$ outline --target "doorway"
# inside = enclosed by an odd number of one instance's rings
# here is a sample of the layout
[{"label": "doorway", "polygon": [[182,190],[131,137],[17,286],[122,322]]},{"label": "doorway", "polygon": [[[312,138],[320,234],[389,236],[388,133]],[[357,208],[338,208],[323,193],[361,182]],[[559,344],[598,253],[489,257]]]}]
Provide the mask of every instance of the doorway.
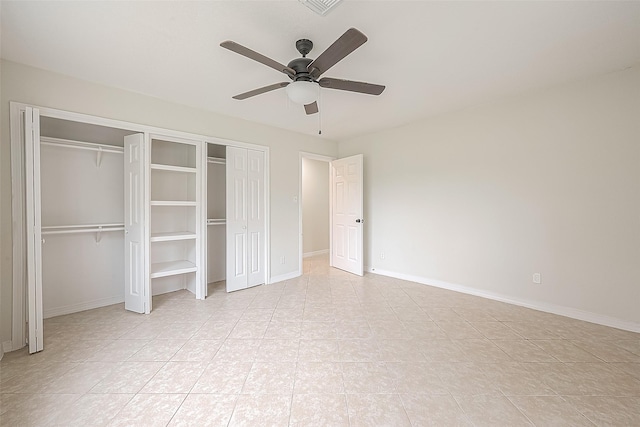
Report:
[{"label": "doorway", "polygon": [[303,275],[303,258],[322,255],[328,255],[331,246],[330,231],[330,162],[335,158],[309,153],[300,153],[300,175],[299,196],[300,222],[299,226],[300,238],[299,247],[300,251],[299,264],[299,273]]}]

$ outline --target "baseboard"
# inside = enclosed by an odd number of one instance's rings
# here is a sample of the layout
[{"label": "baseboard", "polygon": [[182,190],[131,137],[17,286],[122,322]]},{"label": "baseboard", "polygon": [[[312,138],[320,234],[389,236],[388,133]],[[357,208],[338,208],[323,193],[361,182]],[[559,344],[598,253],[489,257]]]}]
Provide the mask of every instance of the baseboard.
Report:
[{"label": "baseboard", "polygon": [[182,283],[166,283],[160,282],[158,283],[154,283],[152,293],[152,297],[168,293],[175,292],[183,290],[189,290],[184,287]]},{"label": "baseboard", "polygon": [[3,342],[0,346],[0,358],[1,360],[4,354],[4,353],[8,353],[14,350],[12,345],[12,341],[10,340],[7,341]]},{"label": "baseboard", "polygon": [[93,309],[124,302],[124,296],[106,298],[75,304],[47,309],[43,311],[43,318],[47,318],[59,316],[78,312]]},{"label": "baseboard", "polygon": [[303,254],[303,258],[306,258],[321,255],[327,254],[329,253],[329,249],[323,249],[325,250],[321,250],[309,252]]},{"label": "baseboard", "polygon": [[640,323],[623,320],[600,314],[564,306],[557,305],[539,301],[523,299],[497,293],[490,292],[444,281],[416,276],[373,268],[366,266],[365,271],[371,273],[400,279],[472,295],[550,313],[588,322],[616,328],[633,332],[640,332]]},{"label": "baseboard", "polygon": [[276,283],[295,278],[301,276],[301,274],[299,271],[296,271],[292,272],[277,276],[274,276],[270,278],[269,284],[273,284]]}]

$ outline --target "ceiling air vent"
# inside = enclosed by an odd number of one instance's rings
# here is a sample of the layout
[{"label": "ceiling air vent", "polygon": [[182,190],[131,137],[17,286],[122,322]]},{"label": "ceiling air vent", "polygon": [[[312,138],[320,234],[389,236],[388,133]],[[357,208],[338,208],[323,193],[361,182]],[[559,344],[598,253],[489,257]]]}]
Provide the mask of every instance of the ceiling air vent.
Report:
[{"label": "ceiling air vent", "polygon": [[325,16],[343,0],[298,0],[303,4],[316,13],[322,16]]}]

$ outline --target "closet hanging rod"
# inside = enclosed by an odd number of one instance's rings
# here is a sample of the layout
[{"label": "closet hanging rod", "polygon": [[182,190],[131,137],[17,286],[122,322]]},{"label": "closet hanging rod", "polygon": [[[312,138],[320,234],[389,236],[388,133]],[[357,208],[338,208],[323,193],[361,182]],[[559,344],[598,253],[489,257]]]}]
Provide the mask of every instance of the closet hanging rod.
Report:
[{"label": "closet hanging rod", "polygon": [[99,224],[91,224],[71,225],[49,226],[41,226],[41,230],[47,230],[68,229],[75,229],[98,228],[103,228],[124,227],[124,223],[101,223]]},{"label": "closet hanging rod", "polygon": [[226,224],[226,220],[224,219],[207,219],[207,225],[224,225]]},{"label": "closet hanging rod", "polygon": [[115,146],[79,141],[78,141],[47,137],[41,137],[40,140],[41,145],[46,145],[59,147],[102,152],[107,153],[124,154],[124,147]]},{"label": "closet hanging rod", "polygon": [[85,233],[96,233],[116,231],[122,231],[126,228],[122,227],[113,227],[101,228],[96,228],[71,229],[59,230],[48,230],[40,232],[43,235],[66,234]]},{"label": "closet hanging rod", "polygon": [[207,161],[208,163],[217,164],[226,164],[226,159],[224,158],[211,157],[207,157]]}]

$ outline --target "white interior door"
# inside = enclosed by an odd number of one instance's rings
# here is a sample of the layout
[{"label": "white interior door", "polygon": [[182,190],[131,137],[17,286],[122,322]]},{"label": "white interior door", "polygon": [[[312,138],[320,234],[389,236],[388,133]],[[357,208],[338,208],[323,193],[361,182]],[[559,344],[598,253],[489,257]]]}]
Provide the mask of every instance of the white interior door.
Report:
[{"label": "white interior door", "polygon": [[264,180],[265,157],[264,152],[253,150],[247,150],[247,231],[248,229],[247,242],[248,247],[247,256],[247,266],[248,270],[247,285],[249,287],[265,283],[264,256],[265,239],[264,196]]},{"label": "white interior door", "polygon": [[247,186],[248,182],[247,167],[247,150],[235,147],[228,146],[226,150],[226,243],[227,250],[226,259],[226,288],[228,292],[246,288],[248,283],[247,248],[247,238],[248,234],[247,225]]},{"label": "white interior door", "polygon": [[24,119],[24,131],[26,166],[25,170],[26,182],[27,243],[27,261],[28,325],[28,335],[29,353],[34,353],[43,350],[43,317],[42,294],[42,247],[41,224],[40,171],[40,123],[39,110],[31,107],[26,107]]},{"label": "white interior door", "polygon": [[144,139],[144,134],[135,134],[124,137],[124,167],[125,177],[124,194],[125,198],[124,205],[125,249],[125,309],[139,313],[148,312],[146,297],[150,293],[145,289],[144,258]]},{"label": "white interior door", "polygon": [[332,266],[361,276],[363,276],[363,157],[362,154],[331,161],[331,254],[330,258]]}]

